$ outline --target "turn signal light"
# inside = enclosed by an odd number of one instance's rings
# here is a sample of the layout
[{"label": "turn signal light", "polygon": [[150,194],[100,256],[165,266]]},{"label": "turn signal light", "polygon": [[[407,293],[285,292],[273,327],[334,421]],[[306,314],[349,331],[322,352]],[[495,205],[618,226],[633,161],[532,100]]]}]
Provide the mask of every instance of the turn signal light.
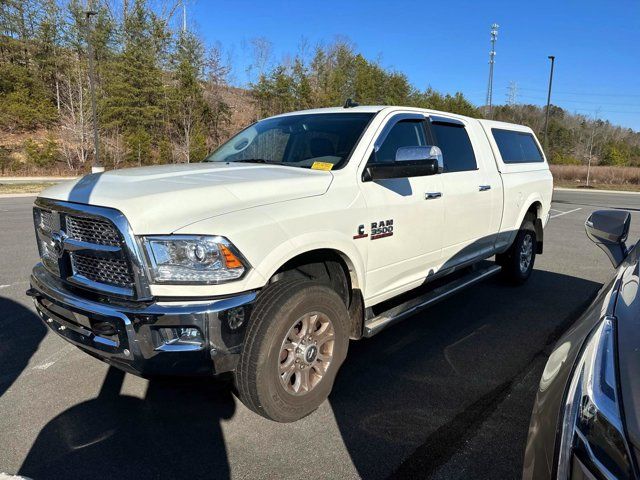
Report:
[{"label": "turn signal light", "polygon": [[230,269],[237,268],[241,268],[244,266],[241,262],[231,251],[231,250],[224,245],[220,244],[219,247],[225,259],[226,266]]}]

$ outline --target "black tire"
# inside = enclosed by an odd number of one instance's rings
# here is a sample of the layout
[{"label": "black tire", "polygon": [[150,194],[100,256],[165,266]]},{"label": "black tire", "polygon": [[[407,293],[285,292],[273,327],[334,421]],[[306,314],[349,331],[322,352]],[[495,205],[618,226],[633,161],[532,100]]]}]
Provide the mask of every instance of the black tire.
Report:
[{"label": "black tire", "polygon": [[[301,280],[283,280],[267,286],[257,298],[235,376],[236,387],[240,400],[250,409],[266,418],[279,422],[293,422],[310,414],[326,399],[331,391],[336,375],[347,354],[349,338],[349,320],[347,308],[338,294],[330,288],[315,281]],[[295,370],[288,383],[281,379],[280,366],[284,364],[282,358],[284,341],[300,319],[319,315],[324,321],[329,320],[333,328],[332,357],[318,383],[305,392],[293,394],[293,378],[302,373]],[[294,356],[296,363],[301,362],[317,379],[320,371],[314,363],[306,364],[305,356],[301,360]]]},{"label": "black tire", "polygon": [[[527,216],[520,228],[513,243],[507,252],[496,255],[496,263],[502,266],[502,276],[508,282],[515,285],[521,285],[525,283],[532,273],[535,261],[537,240],[535,226],[531,217]],[[530,259],[527,263],[525,260],[525,255]],[[526,250],[530,250],[530,254],[526,255]]]}]

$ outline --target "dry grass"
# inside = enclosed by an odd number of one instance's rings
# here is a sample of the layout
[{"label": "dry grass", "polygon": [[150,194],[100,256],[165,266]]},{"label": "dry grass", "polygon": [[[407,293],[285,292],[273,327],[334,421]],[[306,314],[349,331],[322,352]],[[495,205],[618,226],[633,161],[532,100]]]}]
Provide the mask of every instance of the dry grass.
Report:
[{"label": "dry grass", "polygon": [[[616,190],[633,190],[640,191],[640,168],[634,167],[624,167],[592,166],[590,174],[589,186],[594,188]],[[552,165],[550,166],[554,179],[555,186],[570,187],[586,187],[587,167],[582,165]]]},{"label": "dry grass", "polygon": [[0,194],[32,193],[38,193],[55,183],[18,183],[4,184],[0,183]]}]

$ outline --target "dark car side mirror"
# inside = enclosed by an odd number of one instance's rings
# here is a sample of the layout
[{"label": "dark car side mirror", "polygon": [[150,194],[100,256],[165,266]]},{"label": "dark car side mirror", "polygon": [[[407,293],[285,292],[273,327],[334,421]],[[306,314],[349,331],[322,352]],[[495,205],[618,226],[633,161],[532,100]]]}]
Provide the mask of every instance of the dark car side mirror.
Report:
[{"label": "dark car side mirror", "polygon": [[397,149],[395,161],[393,162],[376,163],[375,158],[376,152],[374,151],[371,159],[365,169],[362,178],[364,182],[386,179],[416,177],[434,175],[442,172],[443,168],[442,151],[436,146],[416,146],[412,147],[401,147]]},{"label": "dark car side mirror", "polygon": [[631,216],[629,212],[618,210],[600,210],[592,213],[585,223],[585,227],[587,235],[593,242],[605,252],[615,268],[621,264],[628,252],[625,242],[627,239],[630,226]]}]

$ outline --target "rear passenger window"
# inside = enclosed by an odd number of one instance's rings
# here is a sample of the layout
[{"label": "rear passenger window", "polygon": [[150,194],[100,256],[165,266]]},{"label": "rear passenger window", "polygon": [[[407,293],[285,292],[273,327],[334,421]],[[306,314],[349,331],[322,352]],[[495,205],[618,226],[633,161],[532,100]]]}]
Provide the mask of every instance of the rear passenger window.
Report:
[{"label": "rear passenger window", "polygon": [[473,148],[468,135],[463,125],[452,124],[437,122],[433,122],[431,126],[432,131],[435,135],[437,143],[443,154],[444,172],[454,172],[476,170],[477,166],[476,160]]},{"label": "rear passenger window", "polygon": [[532,134],[528,133],[494,128],[492,132],[504,163],[508,164],[519,163],[524,163],[543,162],[543,157],[536,143]]}]

